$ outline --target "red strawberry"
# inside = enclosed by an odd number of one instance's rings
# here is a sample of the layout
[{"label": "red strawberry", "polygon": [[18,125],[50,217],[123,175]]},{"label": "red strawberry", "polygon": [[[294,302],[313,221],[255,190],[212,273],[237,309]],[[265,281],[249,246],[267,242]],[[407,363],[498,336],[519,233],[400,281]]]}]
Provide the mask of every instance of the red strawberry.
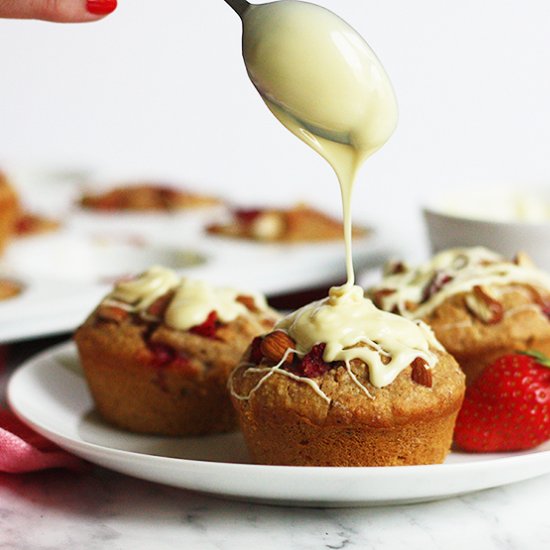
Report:
[{"label": "red strawberry", "polygon": [[218,316],[216,311],[211,311],[206,320],[202,324],[192,327],[190,330],[191,333],[202,336],[208,338],[215,338],[218,322]]},{"label": "red strawberry", "polygon": [[327,344],[322,343],[314,346],[303,358],[300,367],[300,375],[310,378],[314,378],[327,372],[331,366],[323,360],[324,352]]},{"label": "red strawberry", "polygon": [[464,402],[457,419],[454,437],[456,445],[467,451],[480,452],[515,451],[533,448],[550,439],[550,360],[538,352],[530,352],[512,354],[501,357],[485,369],[479,378],[467,389]]}]

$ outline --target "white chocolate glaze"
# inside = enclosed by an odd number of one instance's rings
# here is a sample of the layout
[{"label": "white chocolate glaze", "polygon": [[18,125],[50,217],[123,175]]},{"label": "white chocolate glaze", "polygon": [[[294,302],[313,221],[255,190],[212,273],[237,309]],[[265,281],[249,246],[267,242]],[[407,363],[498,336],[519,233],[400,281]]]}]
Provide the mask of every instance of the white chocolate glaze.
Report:
[{"label": "white chocolate glaze", "polygon": [[[430,347],[442,349],[431,331],[426,325],[416,323],[402,317],[377,309],[372,302],[364,297],[362,287],[332,287],[328,298],[309,304],[286,317],[277,324],[276,328],[283,330],[297,343],[296,348],[300,355],[305,355],[318,343],[326,343],[323,359],[327,362],[341,361],[347,364],[354,359],[358,359],[368,365],[370,383],[376,387],[383,387],[389,384],[418,357],[424,359],[429,367],[433,367],[437,361],[437,357],[430,351]],[[357,347],[360,342],[367,345]]]},{"label": "white chocolate glaze", "polygon": [[176,286],[180,280],[176,273],[169,269],[159,266],[153,266],[143,273],[137,278],[125,281],[121,281],[116,284],[108,299],[120,301],[133,307],[135,311],[139,311],[147,309],[156,299],[165,294]]},{"label": "white chocolate glaze", "polygon": [[243,54],[249,76],[268,107],[282,124],[326,159],[334,169],[340,182],[343,204],[348,284],[353,286],[354,280],[351,247],[352,230],[351,217],[351,198],[354,179],[361,164],[388,140],[397,125],[397,104],[391,84],[377,57],[361,36],[343,20],[328,10],[310,3],[293,0],[283,0],[249,7],[243,16]]},{"label": "white chocolate glaze", "polygon": [[429,347],[439,345],[428,328],[380,311],[365,297],[362,289],[353,285],[351,199],[354,181],[361,164],[387,141],[395,129],[398,117],[396,100],[392,86],[380,62],[363,38],[345,22],[330,11],[313,4],[292,0],[283,1],[248,7],[243,18],[243,54],[249,76],[268,107],[283,125],[327,160],[334,170],[339,180],[343,205],[347,279],[346,286],[331,289],[329,298],[302,308],[279,323],[278,328],[287,331],[297,344],[298,355],[304,355],[317,343],[326,343],[324,358],[325,362],[342,361],[345,365],[351,378],[369,395],[368,390],[358,382],[350,366],[352,359],[359,359],[368,365],[370,383],[377,387],[387,386],[417,357],[422,357],[431,368],[437,360]]},{"label": "white chocolate glaze", "polygon": [[[408,318],[422,318],[427,316],[444,301],[455,294],[471,291],[475,286],[500,287],[507,285],[522,284],[530,285],[550,292],[550,276],[532,266],[517,264],[506,260],[500,255],[482,247],[450,249],[439,253],[429,262],[414,269],[408,269],[404,272],[386,276],[378,286],[369,289],[369,295],[373,296],[379,291],[388,291],[379,299],[384,310],[397,311]],[[428,296],[426,290],[437,278],[442,282]],[[407,309],[408,302],[418,305],[414,310]]]},{"label": "white chocolate glaze", "polygon": [[[240,316],[249,314],[248,308],[236,299],[244,293],[233,289],[214,287],[204,282],[184,278],[175,290],[175,294],[165,313],[165,321],[167,325],[180,330],[185,330],[203,323],[212,311],[216,312],[219,320],[224,323],[228,323]],[[258,294],[247,292],[246,295],[252,297],[258,310],[267,310],[267,305],[264,298]]]},{"label": "white chocolate glaze", "polygon": [[235,289],[215,287],[205,282],[180,277],[172,270],[158,266],[154,266],[135,279],[128,281],[122,281],[116,284],[114,289],[102,303],[106,305],[115,305],[129,311],[144,313],[153,302],[170,291],[175,292],[164,314],[164,321],[170,327],[181,330],[187,330],[192,327],[202,324],[208,317],[211,312],[215,311],[219,320],[223,323],[228,323],[243,315],[250,315],[250,310],[238,298],[245,296],[252,299],[256,310],[266,312],[270,311],[264,296],[258,293],[239,291]]}]

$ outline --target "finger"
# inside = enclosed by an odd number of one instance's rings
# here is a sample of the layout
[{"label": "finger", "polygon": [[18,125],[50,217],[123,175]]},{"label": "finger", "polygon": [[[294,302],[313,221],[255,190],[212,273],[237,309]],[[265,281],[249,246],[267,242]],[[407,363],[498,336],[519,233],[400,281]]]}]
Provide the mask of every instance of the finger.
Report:
[{"label": "finger", "polygon": [[117,6],[117,0],[0,0],[0,18],[37,19],[59,22],[85,22],[97,20],[114,11]]}]

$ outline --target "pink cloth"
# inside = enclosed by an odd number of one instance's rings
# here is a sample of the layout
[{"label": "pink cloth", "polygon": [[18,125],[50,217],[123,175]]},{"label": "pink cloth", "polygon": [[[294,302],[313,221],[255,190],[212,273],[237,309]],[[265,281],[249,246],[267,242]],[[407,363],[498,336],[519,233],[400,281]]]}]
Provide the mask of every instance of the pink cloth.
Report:
[{"label": "pink cloth", "polygon": [[15,473],[27,472],[52,468],[67,468],[82,471],[85,467],[86,463],[80,459],[64,451],[48,440],[35,432],[17,419],[9,410],[0,408],[0,472]]}]

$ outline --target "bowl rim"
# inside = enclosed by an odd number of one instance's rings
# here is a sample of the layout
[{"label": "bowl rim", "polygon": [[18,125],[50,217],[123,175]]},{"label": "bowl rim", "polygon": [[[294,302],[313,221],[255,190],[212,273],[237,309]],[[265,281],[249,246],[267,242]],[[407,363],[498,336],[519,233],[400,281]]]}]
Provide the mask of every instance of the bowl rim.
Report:
[{"label": "bowl rim", "polygon": [[509,221],[493,220],[487,220],[471,216],[455,214],[445,212],[435,206],[425,205],[421,207],[424,217],[432,216],[459,221],[466,223],[489,227],[504,227],[521,230],[548,230],[550,227],[550,219],[546,222],[539,222],[521,221],[513,220]]}]

